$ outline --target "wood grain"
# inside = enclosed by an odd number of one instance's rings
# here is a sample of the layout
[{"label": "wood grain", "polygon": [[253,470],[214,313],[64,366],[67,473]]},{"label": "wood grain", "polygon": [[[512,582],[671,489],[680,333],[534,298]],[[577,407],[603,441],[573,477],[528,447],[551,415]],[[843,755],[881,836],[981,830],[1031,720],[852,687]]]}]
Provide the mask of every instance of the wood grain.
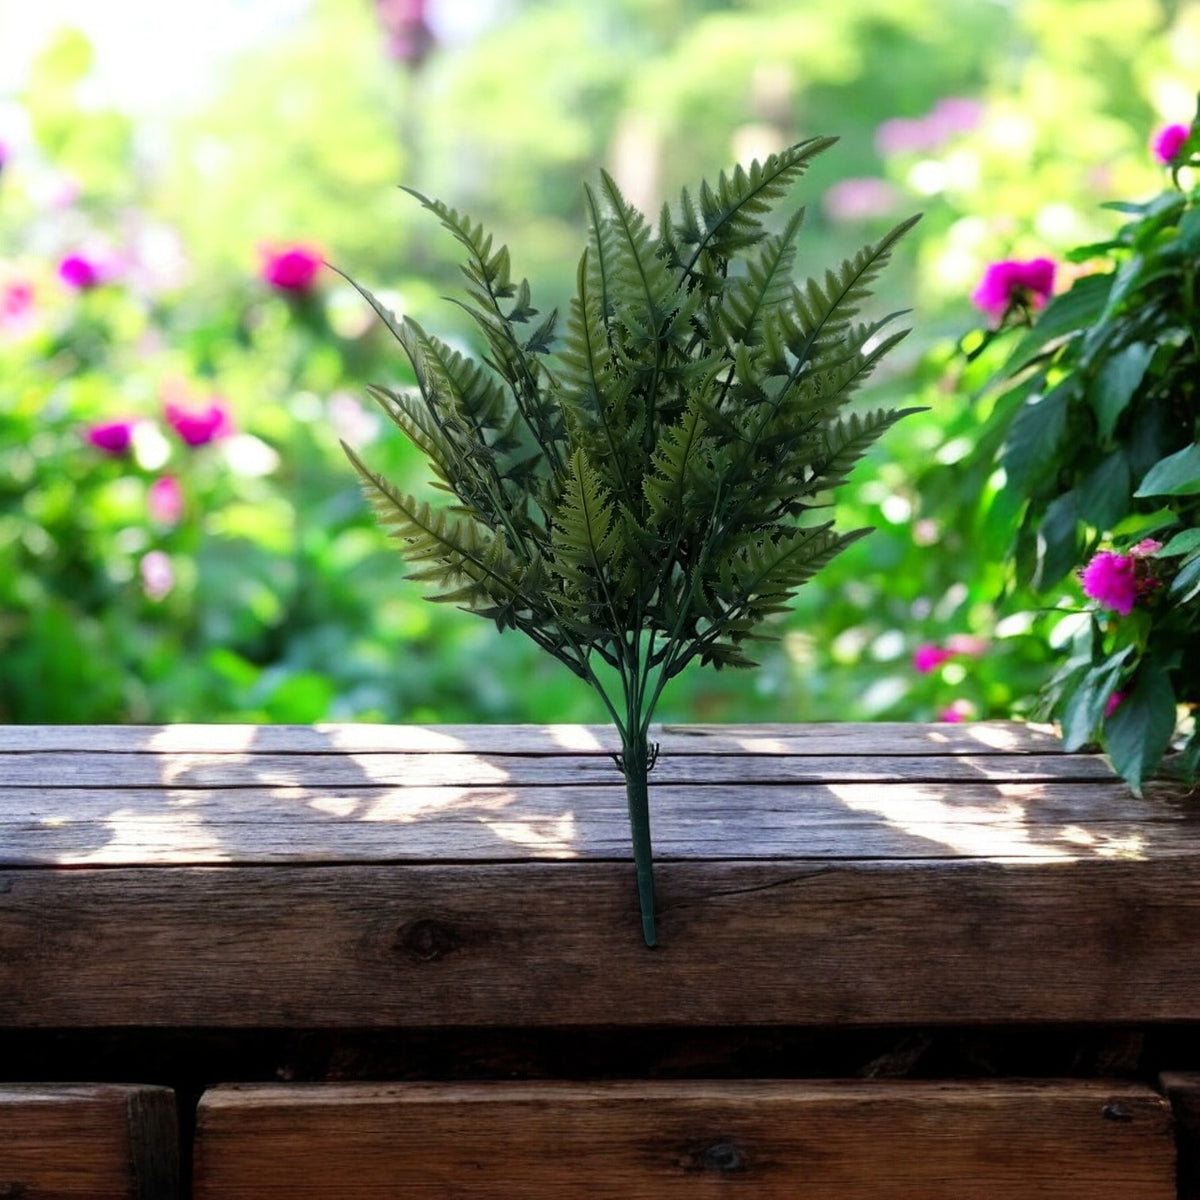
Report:
[{"label": "wood grain", "polygon": [[1200,1072],[1169,1072],[1161,1075],[1160,1086],[1172,1104],[1178,1157],[1178,1200],[1200,1200]]},{"label": "wood grain", "polygon": [[[558,725],[369,725],[365,724],[271,725],[180,725],[164,726],[0,726],[0,751],[113,752],[133,751],[210,753],[411,752],[424,753],[553,753],[565,751],[606,755],[620,748],[614,731],[608,726]],[[900,754],[1063,753],[1061,743],[1052,728],[1021,723],[993,721],[958,724],[856,723],[708,725],[655,725],[650,739],[659,743],[662,753],[867,755]]]},{"label": "wood grain", "polygon": [[200,1100],[195,1200],[270,1200],[290,1198],[465,1200],[553,1200],[581,1196],[602,1200],[681,1200],[732,1194],[760,1200],[876,1200],[881,1196],[927,1200],[1099,1200],[1173,1200],[1174,1156],[1167,1103],[1144,1086],[1087,1082],[995,1083],[638,1082],[609,1084],[264,1086],[215,1088]]},{"label": "wood grain", "polygon": [[1146,863],[1120,859],[1065,863],[928,862],[665,862],[657,868],[661,945],[652,952],[640,944],[631,864],[585,862],[368,866],[26,870],[0,871],[0,1024],[8,1026],[402,1027],[648,1025],[943,1025],[1065,1022],[1109,1024],[1200,1020],[1200,886],[1194,861],[1186,857]]},{"label": "wood grain", "polygon": [[[608,860],[631,856],[626,803],[622,786],[339,787],[317,785],[268,788],[0,788],[0,866],[220,864],[257,863]],[[1152,791],[1140,801],[1122,783],[1096,779],[1086,785],[1056,782],[656,785],[650,790],[656,860],[987,858],[996,861],[1068,862],[1099,857],[1154,859],[1197,853],[1197,811]]]},{"label": "wood grain", "polygon": [[175,1200],[179,1195],[179,1166],[174,1093],[165,1088],[94,1084],[0,1084],[0,1197],[27,1200]]}]

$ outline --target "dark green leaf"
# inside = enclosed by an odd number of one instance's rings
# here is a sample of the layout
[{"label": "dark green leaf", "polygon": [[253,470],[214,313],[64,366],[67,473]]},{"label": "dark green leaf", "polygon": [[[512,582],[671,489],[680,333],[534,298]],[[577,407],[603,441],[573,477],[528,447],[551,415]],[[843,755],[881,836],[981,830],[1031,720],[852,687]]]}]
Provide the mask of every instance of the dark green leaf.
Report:
[{"label": "dark green leaf", "polygon": [[1134,496],[1149,497],[1167,495],[1188,495],[1200,493],[1200,444],[1193,444],[1157,462],[1146,474]]},{"label": "dark green leaf", "polygon": [[1079,330],[1088,328],[1104,309],[1113,277],[1110,273],[1084,276],[1077,280],[1070,290],[1052,299],[1039,316],[1033,328],[1025,335],[1009,357],[1003,373],[1011,374],[1027,364],[1050,343],[1064,336],[1077,334]]},{"label": "dark green leaf", "polygon": [[1077,750],[1092,739],[1104,716],[1105,706],[1118,685],[1123,668],[1133,648],[1127,646],[1123,651],[1088,670],[1070,693],[1063,708],[1061,720],[1064,748],[1069,751]]},{"label": "dark green leaf", "polygon": [[1200,548],[1200,528],[1193,528],[1181,531],[1172,536],[1166,544],[1156,552],[1155,557],[1164,558],[1190,554]]},{"label": "dark green leaf", "polygon": [[1068,381],[1058,385],[1045,394],[1031,397],[1020,410],[1012,424],[1002,454],[1002,461],[1010,486],[1023,491],[1027,480],[1038,477],[1055,461],[1067,427],[1068,407],[1075,383]]},{"label": "dark green leaf", "polygon": [[1080,519],[1100,531],[1109,531],[1128,513],[1131,493],[1131,475],[1124,450],[1117,450],[1104,459],[1085,479],[1078,489]]},{"label": "dark green leaf", "polygon": [[1098,372],[1089,389],[1089,398],[1096,415],[1101,437],[1104,441],[1110,438],[1120,417],[1127,407],[1134,393],[1141,383],[1156,347],[1146,343],[1135,342],[1108,358]]},{"label": "dark green leaf", "polygon": [[1169,676],[1155,661],[1149,660],[1142,663],[1135,678],[1134,687],[1104,726],[1105,747],[1116,770],[1130,785],[1136,794],[1141,795],[1142,783],[1157,767],[1170,742],[1176,723],[1175,696]]}]

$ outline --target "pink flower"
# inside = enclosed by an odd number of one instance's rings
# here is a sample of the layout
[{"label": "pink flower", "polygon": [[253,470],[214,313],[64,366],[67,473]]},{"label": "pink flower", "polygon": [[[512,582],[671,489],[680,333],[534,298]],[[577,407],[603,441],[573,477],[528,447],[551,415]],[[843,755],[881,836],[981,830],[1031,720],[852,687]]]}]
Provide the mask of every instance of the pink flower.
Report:
[{"label": "pink flower", "polygon": [[5,283],[0,291],[0,322],[22,318],[27,315],[33,306],[34,296],[34,286],[27,280],[14,280]]},{"label": "pink flower", "polygon": [[959,699],[952,702],[952,704],[938,714],[937,721],[943,723],[960,723],[971,718],[974,714],[974,708],[967,700]]},{"label": "pink flower", "polygon": [[1151,149],[1156,158],[1164,165],[1171,164],[1190,135],[1190,130],[1188,126],[1181,124],[1172,124],[1161,129],[1153,137],[1151,143]]},{"label": "pink flower", "polygon": [[987,640],[970,634],[953,634],[947,638],[945,644],[947,651],[954,655],[960,655],[977,658],[985,654],[990,646]]},{"label": "pink flower", "polygon": [[954,651],[931,644],[923,644],[916,649],[913,655],[913,666],[920,673],[927,675],[953,656]]},{"label": "pink flower", "polygon": [[143,589],[147,597],[153,601],[160,601],[169,594],[175,584],[175,573],[169,556],[161,550],[151,550],[142,557],[139,566]]},{"label": "pink flower", "polygon": [[35,289],[31,282],[21,279],[14,279],[0,284],[0,329],[7,330],[18,335],[33,328],[35,314]]},{"label": "pink flower", "polygon": [[196,447],[233,433],[234,425],[228,406],[221,398],[215,397],[204,407],[193,408],[175,401],[167,401],[164,411],[166,419],[181,439],[189,446]]},{"label": "pink flower", "polygon": [[844,179],[832,185],[827,191],[822,203],[826,215],[836,221],[856,221],[885,216],[895,210],[899,197],[896,188],[886,180],[872,177],[853,177]]},{"label": "pink flower", "polygon": [[387,36],[388,53],[411,68],[419,67],[434,45],[434,37],[426,16],[428,0],[376,0],[378,16]]},{"label": "pink flower", "polygon": [[313,289],[315,278],[323,262],[322,253],[311,244],[295,243],[278,248],[264,247],[259,250],[262,258],[261,275],[264,281],[280,291],[296,293],[306,293]]},{"label": "pink flower", "polygon": [[174,476],[165,475],[156,479],[150,486],[147,493],[147,509],[152,519],[162,525],[171,526],[177,524],[182,515],[184,501],[182,491],[178,481]]},{"label": "pink flower", "polygon": [[86,290],[96,287],[103,281],[101,268],[98,263],[80,254],[66,256],[59,264],[58,273],[61,280],[69,286],[78,290]]},{"label": "pink flower", "polygon": [[2,171],[4,166],[10,158],[10,150],[6,143],[0,140],[0,171]]},{"label": "pink flower", "polygon": [[1082,571],[1080,577],[1084,593],[1097,601],[1103,606],[1123,615],[1131,614],[1138,595],[1138,585],[1135,559],[1131,556],[1108,551],[1101,551],[1095,555]]},{"label": "pink flower", "polygon": [[128,419],[95,424],[85,431],[86,440],[93,446],[114,457],[122,456],[128,452],[132,442],[134,422]]},{"label": "pink flower", "polygon": [[1040,308],[1052,294],[1056,266],[1051,259],[1037,258],[1029,261],[1005,260],[991,264],[987,269],[981,282],[970,298],[981,311],[1000,319],[1015,303]]},{"label": "pink flower", "polygon": [[1162,548],[1163,543],[1152,538],[1145,538],[1130,548],[1129,553],[1133,558],[1143,558],[1153,556],[1156,552]]},{"label": "pink flower", "polygon": [[1105,705],[1104,716],[1106,719],[1112,716],[1119,707],[1125,698],[1125,693],[1120,691],[1114,691],[1108,698]]}]

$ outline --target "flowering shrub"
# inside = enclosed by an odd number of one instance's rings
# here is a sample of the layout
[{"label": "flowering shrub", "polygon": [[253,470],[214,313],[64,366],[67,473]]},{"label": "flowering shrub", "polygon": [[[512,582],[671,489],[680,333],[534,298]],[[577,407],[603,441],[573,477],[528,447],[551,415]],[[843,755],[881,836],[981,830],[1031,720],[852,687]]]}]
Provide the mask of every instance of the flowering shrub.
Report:
[{"label": "flowering shrub", "polygon": [[1017,581],[1049,590],[1076,569],[1087,609],[1066,619],[1078,626],[1074,639],[1062,638],[1069,655],[1048,688],[1047,703],[1060,720],[1068,749],[1099,737],[1120,773],[1137,789],[1176,743],[1167,766],[1194,783],[1200,766],[1200,736],[1193,713],[1200,698],[1200,392],[1200,313],[1196,301],[1195,263],[1200,252],[1200,189],[1180,182],[1180,172],[1200,166],[1200,125],[1167,127],[1151,143],[1155,156],[1171,168],[1171,187],[1148,202],[1107,206],[1131,218],[1108,240],[1081,247],[1068,256],[1083,272],[1030,323],[1028,306],[1049,292],[1053,270],[1043,259],[1034,273],[1013,271],[1018,264],[996,264],[975,297],[982,308],[1001,315],[1001,327],[983,340],[1024,329],[999,375],[1002,392],[981,452],[989,456],[1000,433],[1009,504],[1016,514],[1016,534],[1012,549]]}]

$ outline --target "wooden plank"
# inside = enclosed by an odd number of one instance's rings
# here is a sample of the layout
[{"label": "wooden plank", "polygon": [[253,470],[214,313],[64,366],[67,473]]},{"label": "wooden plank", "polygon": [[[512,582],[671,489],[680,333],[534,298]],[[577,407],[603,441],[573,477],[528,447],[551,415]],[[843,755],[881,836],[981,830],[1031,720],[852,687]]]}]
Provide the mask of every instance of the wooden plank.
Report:
[{"label": "wooden plank", "polygon": [[[266,788],[0,788],[0,866],[217,864],[258,863],[592,860],[629,857],[630,838],[623,786],[356,787],[315,785]],[[656,859],[977,859],[1063,862],[1121,856],[1147,860],[1200,853],[1200,811],[1153,789],[1138,800],[1123,783],[1100,780],[1089,783],[997,782],[838,784],[655,785],[650,794]]]},{"label": "wooden plank", "polygon": [[0,1084],[0,1196],[21,1200],[175,1200],[179,1195],[179,1162],[174,1093],[167,1088],[102,1084]]},{"label": "wooden plank", "polygon": [[1167,1072],[1162,1075],[1160,1083],[1173,1108],[1178,1156],[1178,1200],[1200,1200],[1200,1072]]},{"label": "wooden plank", "polygon": [[[533,755],[477,754],[299,753],[255,752],[242,755],[144,752],[31,751],[0,754],[0,789],[60,787],[67,778],[73,787],[105,790],[172,786],[178,788],[217,788],[392,785],[403,786],[583,786],[621,782],[620,770],[608,756],[568,753]],[[767,753],[742,755],[678,754],[661,758],[652,775],[652,785],[845,782],[1112,781],[1118,777],[1099,755],[925,755],[823,756]]]},{"label": "wooden plank", "polygon": [[[193,753],[311,752],[534,753],[567,751],[605,755],[620,748],[614,731],[608,726],[558,725],[400,725],[320,724],[311,726],[195,725],[153,726],[0,726],[0,752],[55,751]],[[959,724],[857,723],[724,725],[657,725],[650,732],[664,754],[741,754],[784,753],[826,755],[1038,753],[1062,753],[1061,741],[1050,727],[1011,722],[990,721]]]},{"label": "wooden plank", "polygon": [[217,1088],[203,1095],[198,1111],[195,1200],[265,1200],[278,1196],[372,1200],[382,1196],[428,1200],[557,1200],[581,1195],[600,1200],[687,1200],[731,1192],[758,1200],[870,1200],[888,1196],[941,1200],[1098,1200],[1174,1200],[1174,1154],[1167,1103],[1147,1088],[1135,1084],[1067,1081],[1031,1083],[789,1082],[255,1086]]},{"label": "wooden plank", "polygon": [[664,862],[657,869],[660,946],[652,951],[641,944],[631,863],[611,862],[206,868],[15,870],[0,872],[0,1024],[11,1027],[158,1026],[347,1028],[351,1027],[753,1025],[923,1026],[1073,1022],[1105,1025],[1200,1020],[1200,873],[1191,857],[1145,861],[1096,858],[1081,862]]}]

